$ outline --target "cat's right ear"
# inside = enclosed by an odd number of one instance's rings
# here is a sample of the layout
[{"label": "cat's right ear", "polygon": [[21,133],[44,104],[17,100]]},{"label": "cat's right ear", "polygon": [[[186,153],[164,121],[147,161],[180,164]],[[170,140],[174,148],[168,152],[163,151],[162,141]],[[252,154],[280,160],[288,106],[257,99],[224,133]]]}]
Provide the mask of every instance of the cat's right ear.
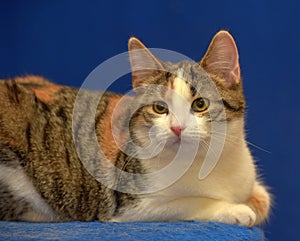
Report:
[{"label": "cat's right ear", "polygon": [[150,83],[154,76],[160,74],[163,69],[163,66],[160,60],[153,55],[150,51],[141,41],[134,37],[129,39],[128,47],[130,60],[132,71],[133,87],[134,89],[145,86]]}]

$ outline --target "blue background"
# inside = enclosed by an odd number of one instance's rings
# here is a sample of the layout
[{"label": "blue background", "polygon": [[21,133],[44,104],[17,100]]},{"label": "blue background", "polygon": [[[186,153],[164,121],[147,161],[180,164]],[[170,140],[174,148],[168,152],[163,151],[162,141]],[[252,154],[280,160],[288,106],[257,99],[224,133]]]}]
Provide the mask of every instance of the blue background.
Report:
[{"label": "blue background", "polygon": [[[271,187],[275,197],[274,209],[269,222],[264,228],[269,240],[299,240],[300,209],[299,158],[300,115],[299,106],[300,99],[299,94],[299,71],[300,41],[299,14],[300,3],[296,1],[262,0],[227,1],[218,0],[212,1],[186,1],[180,0],[144,1],[0,1],[0,78],[6,78],[28,74],[38,74],[58,83],[79,86],[93,69],[103,61],[117,54],[127,50],[127,41],[130,36],[137,36],[149,47],[165,48],[184,54],[195,60],[200,60],[214,34],[221,29],[227,29],[234,35],[239,49],[241,66],[248,106],[247,117],[247,132],[249,141],[269,151],[262,151],[257,148],[251,148],[267,183]],[[124,92],[130,85],[130,78],[126,78],[120,85],[114,87],[115,91]]]}]

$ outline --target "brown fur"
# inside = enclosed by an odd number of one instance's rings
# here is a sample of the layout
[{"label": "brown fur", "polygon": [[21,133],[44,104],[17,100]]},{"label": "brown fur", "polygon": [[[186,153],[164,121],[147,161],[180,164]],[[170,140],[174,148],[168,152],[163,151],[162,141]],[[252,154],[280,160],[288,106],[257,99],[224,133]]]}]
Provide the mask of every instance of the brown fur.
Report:
[{"label": "brown fur", "polygon": [[[0,82],[0,144],[8,147],[21,155],[18,164],[23,166],[36,188],[42,196],[58,215],[60,220],[91,220],[95,219],[106,220],[113,212],[112,206],[114,202],[113,191],[109,191],[92,177],[83,166],[78,157],[73,143],[72,130],[72,112],[77,90],[71,88],[53,84],[40,77],[29,76],[12,80]],[[112,160],[116,159],[117,150],[110,135],[111,140],[103,145],[105,154]],[[109,118],[113,108],[120,96],[108,94],[107,101],[108,105],[102,116]],[[101,130],[110,131],[110,122],[102,122]]]},{"label": "brown fur", "polygon": [[[242,123],[245,110],[245,103],[238,61],[237,49],[228,33],[221,31],[213,40],[206,55],[200,64],[184,61],[177,64],[162,62],[152,55],[141,42],[134,38],[129,41],[129,50],[142,49],[142,55],[130,53],[133,70],[133,87],[138,88],[136,97],[128,97],[108,92],[104,93],[99,101],[99,92],[85,91],[81,93],[78,89],[54,84],[41,77],[35,76],[20,77],[6,81],[0,79],[0,174],[0,220],[51,221],[66,221],[75,220],[88,221],[96,219],[102,221],[123,220],[127,221],[152,220],[188,220],[192,218],[205,220],[223,220],[229,224],[240,218],[246,226],[254,225],[250,222],[256,214],[255,224],[261,223],[268,217],[270,206],[270,197],[263,185],[256,183],[250,196],[255,169],[249,175],[248,188],[245,192],[239,190],[242,197],[238,199],[240,203],[248,199],[247,204],[241,210],[250,215],[248,223],[243,215],[234,219],[225,210],[220,209],[218,219],[212,213],[219,210],[211,208],[212,212],[207,216],[193,216],[200,213],[202,206],[198,202],[204,197],[186,193],[201,182],[195,177],[190,177],[191,183],[181,189],[164,193],[163,198],[158,195],[154,201],[155,194],[147,200],[147,196],[121,192],[102,184],[96,177],[104,177],[116,187],[124,186],[129,187],[151,186],[151,183],[140,183],[138,177],[133,175],[124,181],[108,164],[112,164],[126,172],[142,174],[148,171],[142,161],[131,155],[135,151],[133,143],[137,143],[141,146],[149,144],[149,130],[153,125],[154,119],[162,116],[153,112],[152,105],[148,103],[154,96],[164,99],[166,91],[148,84],[157,84],[173,88],[175,87],[173,82],[178,68],[185,73],[182,81],[191,80],[187,89],[193,101],[197,96],[195,86],[206,88],[210,77],[215,83],[222,100],[216,102],[212,110],[197,114],[203,117],[205,123],[210,123],[211,119],[220,122],[238,120]],[[218,52],[225,42],[235,58],[220,62],[217,57],[224,56]],[[220,200],[235,207],[231,213],[240,215],[239,203],[231,203],[237,200]],[[119,128],[118,144],[114,138],[112,131],[115,127]],[[229,187],[228,191],[233,190],[230,196],[239,196],[235,188],[236,183],[232,182],[234,187]],[[141,70],[144,63],[160,70]],[[97,146],[90,145],[96,131]],[[74,110],[78,96],[82,96],[75,114]],[[243,145],[251,163],[247,166],[252,168],[252,158]],[[220,110],[225,106],[226,117],[220,115]],[[95,101],[97,105],[95,113],[91,109]],[[129,123],[129,133],[125,131],[125,123]],[[150,207],[150,211],[144,209],[153,201],[154,205]],[[99,147],[105,158],[99,157]],[[210,183],[222,180],[217,178]],[[168,201],[164,202],[164,194]],[[171,205],[178,202],[179,206]],[[175,186],[180,184],[180,179]],[[190,211],[185,212],[184,208]]]}]

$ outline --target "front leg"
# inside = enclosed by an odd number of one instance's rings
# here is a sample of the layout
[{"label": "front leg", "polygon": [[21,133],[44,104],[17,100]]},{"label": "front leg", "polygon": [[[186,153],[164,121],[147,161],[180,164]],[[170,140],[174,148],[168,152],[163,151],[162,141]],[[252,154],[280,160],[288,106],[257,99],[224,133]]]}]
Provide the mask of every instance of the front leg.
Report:
[{"label": "front leg", "polygon": [[134,208],[127,208],[123,207],[123,212],[111,221],[179,221],[188,220],[211,221],[221,222],[229,224],[234,224],[249,227],[263,223],[268,218],[271,202],[271,198],[265,187],[258,182],[256,182],[251,195],[245,203],[233,203],[228,201],[202,197],[184,197],[173,200],[164,200],[160,195],[140,197],[141,202]]},{"label": "front leg", "polygon": [[256,224],[256,214],[248,205],[244,204],[237,204],[219,200],[200,198],[198,210],[195,210],[194,215],[187,219],[205,221],[221,222],[223,223],[250,227]]},{"label": "front leg", "polygon": [[266,187],[259,182],[257,180],[254,185],[252,193],[248,199],[245,203],[234,203],[228,202],[221,200],[212,199],[208,198],[185,198],[170,202],[170,206],[174,206],[175,208],[183,210],[184,220],[191,220],[212,221],[221,222],[229,224],[235,224],[250,227],[254,225],[258,225],[264,222],[268,219],[269,214],[272,200],[271,196],[268,192]]},{"label": "front leg", "polygon": [[159,202],[154,199],[144,199],[139,205],[132,209],[126,209],[120,216],[114,217],[111,221],[123,222],[134,221],[183,221],[187,220],[210,221],[221,222],[229,224],[235,224],[248,227],[253,226],[256,220],[256,215],[250,207],[244,204],[235,204],[220,200],[200,197],[186,197],[169,201]]},{"label": "front leg", "polygon": [[200,220],[204,220],[221,222],[231,224],[235,224],[250,227],[254,225],[258,225],[266,221],[269,215],[271,203],[271,196],[268,192],[265,186],[260,183],[257,180],[254,185],[252,193],[248,199],[245,203],[237,204],[230,203],[214,200],[202,200],[200,210],[195,217],[195,219],[200,218]]}]

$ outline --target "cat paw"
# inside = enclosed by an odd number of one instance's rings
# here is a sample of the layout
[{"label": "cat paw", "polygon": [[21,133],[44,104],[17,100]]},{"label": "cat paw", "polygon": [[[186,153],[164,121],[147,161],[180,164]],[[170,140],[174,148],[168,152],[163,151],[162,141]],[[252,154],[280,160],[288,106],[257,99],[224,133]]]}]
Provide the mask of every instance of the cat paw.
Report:
[{"label": "cat paw", "polygon": [[242,204],[238,204],[231,207],[225,210],[220,212],[215,218],[215,221],[224,223],[242,226],[251,227],[255,224],[256,219],[256,215],[252,210],[251,208],[247,206]]}]

